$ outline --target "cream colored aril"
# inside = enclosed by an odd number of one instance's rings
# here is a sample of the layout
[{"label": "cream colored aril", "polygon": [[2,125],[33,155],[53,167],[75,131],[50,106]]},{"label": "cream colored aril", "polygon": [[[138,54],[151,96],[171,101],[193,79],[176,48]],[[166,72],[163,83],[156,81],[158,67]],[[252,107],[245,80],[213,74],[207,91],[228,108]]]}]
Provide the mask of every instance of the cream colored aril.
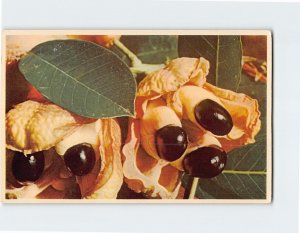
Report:
[{"label": "cream colored aril", "polygon": [[185,119],[189,120],[199,127],[202,128],[197,122],[195,116],[194,110],[197,105],[202,101],[208,99],[214,101],[220,105],[225,108],[224,106],[218,98],[210,92],[198,86],[187,85],[185,86],[184,86],[179,89],[174,93],[167,95],[166,99],[168,106],[170,106],[176,113],[181,119]]},{"label": "cream colored aril", "polygon": [[147,109],[141,120],[141,143],[145,151],[151,156],[156,159],[160,160],[160,157],[158,155],[155,144],[155,135],[158,130],[168,125],[178,126],[181,127],[182,125],[179,118],[178,117],[172,109],[166,106],[157,106],[155,107],[151,107],[147,108]]},{"label": "cream colored aril", "polygon": [[62,156],[64,155],[67,150],[73,146],[78,144],[85,143],[91,144],[95,151],[99,151],[99,132],[101,129],[101,122],[102,121],[98,120],[92,123],[86,124],[84,124],[79,126],[75,128],[73,132],[65,137],[60,142],[55,145],[55,149],[57,153],[58,154]]}]

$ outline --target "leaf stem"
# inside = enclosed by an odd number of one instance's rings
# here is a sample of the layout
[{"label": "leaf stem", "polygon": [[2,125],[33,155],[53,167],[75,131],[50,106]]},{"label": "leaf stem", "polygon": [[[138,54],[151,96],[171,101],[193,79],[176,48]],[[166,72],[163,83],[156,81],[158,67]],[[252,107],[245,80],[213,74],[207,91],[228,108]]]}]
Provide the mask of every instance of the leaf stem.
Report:
[{"label": "leaf stem", "polygon": [[142,64],[135,66],[131,67],[130,69],[132,73],[136,74],[143,73],[148,74],[154,71],[162,68],[166,66],[163,64],[143,64],[142,62]]},{"label": "leaf stem", "polygon": [[193,180],[189,196],[188,198],[190,199],[194,199],[198,185],[199,185],[199,178],[195,177],[194,179],[193,177]]},{"label": "leaf stem", "polygon": [[139,65],[142,64],[142,61],[130,50],[118,39],[115,39],[114,42],[114,44],[122,50],[128,57],[131,61],[131,65],[134,67]]},{"label": "leaf stem", "polygon": [[130,69],[133,74],[136,75],[140,73],[143,73],[148,74],[156,70],[163,68],[166,65],[164,64],[145,64],[130,50],[118,39],[116,39],[115,38],[114,43],[121,51],[125,53],[131,61],[131,65],[132,67]]},{"label": "leaf stem", "polygon": [[232,174],[247,175],[265,175],[268,173],[264,171],[245,171],[229,170],[225,170],[221,173],[226,174]]}]

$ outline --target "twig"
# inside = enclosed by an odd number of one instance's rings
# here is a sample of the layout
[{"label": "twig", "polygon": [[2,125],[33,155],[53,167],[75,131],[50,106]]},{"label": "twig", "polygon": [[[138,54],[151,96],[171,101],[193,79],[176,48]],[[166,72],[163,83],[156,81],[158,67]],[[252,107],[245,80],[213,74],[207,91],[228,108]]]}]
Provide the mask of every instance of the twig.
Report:
[{"label": "twig", "polygon": [[115,38],[114,43],[121,51],[127,55],[127,56],[131,61],[131,65],[130,69],[133,74],[136,75],[140,73],[143,73],[148,74],[156,70],[163,68],[166,65],[164,64],[145,64],[131,51],[118,39],[116,39]]},{"label": "twig", "polygon": [[130,51],[119,39],[115,39],[114,42],[114,44],[124,52],[128,57],[131,61],[132,64],[131,64],[133,67],[138,66],[143,63],[142,62],[132,51]]},{"label": "twig", "polygon": [[199,178],[195,178],[197,177],[193,178],[192,185],[189,196],[189,199],[194,199],[196,192],[199,182]]},{"label": "twig", "polygon": [[185,188],[184,199],[194,199],[196,193],[197,187],[199,183],[199,178],[195,178],[191,176],[188,176],[188,180]]}]

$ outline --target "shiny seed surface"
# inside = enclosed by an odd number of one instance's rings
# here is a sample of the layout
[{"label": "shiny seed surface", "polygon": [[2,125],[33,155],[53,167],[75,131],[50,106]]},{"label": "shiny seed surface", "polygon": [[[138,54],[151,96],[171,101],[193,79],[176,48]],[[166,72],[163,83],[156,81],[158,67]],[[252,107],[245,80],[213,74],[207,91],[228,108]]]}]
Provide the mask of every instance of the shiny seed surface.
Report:
[{"label": "shiny seed surface", "polygon": [[202,147],[186,155],[186,156],[183,161],[183,166],[186,173],[194,177],[205,178],[212,178],[220,174],[223,170],[226,164],[227,158],[226,152],[219,148],[211,147]]},{"label": "shiny seed surface", "polygon": [[167,125],[157,131],[155,135],[155,144],[158,155],[161,158],[168,161],[174,161],[178,159],[182,156],[186,149],[188,144],[188,141],[187,136],[185,132],[181,127],[172,125]]},{"label": "shiny seed surface", "polygon": [[23,153],[19,152],[15,152],[12,162],[12,172],[15,178],[20,182],[34,182],[40,178],[43,172],[45,164],[45,161],[43,152],[38,152],[31,154],[29,154],[25,156]]},{"label": "shiny seed surface", "polygon": [[82,144],[78,144],[71,147],[65,152],[64,157],[65,164],[74,175],[81,176],[88,174],[93,168],[95,164],[96,158],[95,153],[93,148],[90,144],[86,143],[80,143]]},{"label": "shiny seed surface", "polygon": [[219,104],[212,100],[208,99],[202,101],[197,105],[196,106],[194,110],[195,117],[197,121],[202,127],[216,135],[221,136],[228,134],[231,130],[233,126],[233,122],[231,116],[225,108],[224,108]]}]

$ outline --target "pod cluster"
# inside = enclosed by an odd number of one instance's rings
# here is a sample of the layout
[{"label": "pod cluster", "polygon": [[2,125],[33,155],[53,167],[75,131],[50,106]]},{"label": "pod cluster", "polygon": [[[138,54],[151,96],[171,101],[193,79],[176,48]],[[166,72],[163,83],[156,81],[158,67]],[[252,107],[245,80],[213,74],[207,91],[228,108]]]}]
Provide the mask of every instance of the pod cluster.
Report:
[{"label": "pod cluster", "polygon": [[[226,164],[227,156],[225,151],[221,148],[215,145],[200,147],[193,151],[188,153],[186,151],[189,141],[186,133],[182,126],[170,124],[157,129],[154,135],[154,139],[156,154],[162,159],[171,162],[175,161],[184,156],[182,163],[184,171],[194,177],[207,178],[211,178],[220,174],[223,170]],[[233,126],[233,122],[230,114],[222,105],[211,99],[203,99],[195,105],[193,111],[194,116],[193,117],[198,125],[200,127],[216,136],[223,136],[228,134],[231,130]]]}]

